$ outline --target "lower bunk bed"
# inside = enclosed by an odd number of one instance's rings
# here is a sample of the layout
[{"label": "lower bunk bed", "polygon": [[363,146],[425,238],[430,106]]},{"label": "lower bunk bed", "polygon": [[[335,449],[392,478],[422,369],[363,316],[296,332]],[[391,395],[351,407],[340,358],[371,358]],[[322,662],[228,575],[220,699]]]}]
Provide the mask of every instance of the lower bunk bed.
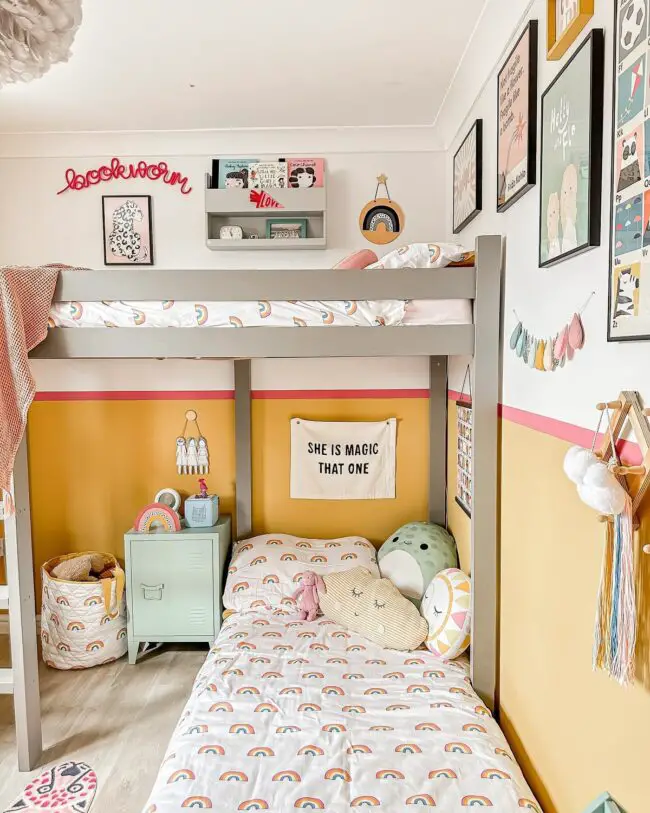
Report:
[{"label": "lower bunk bed", "polygon": [[193,687],[192,693],[173,735],[144,813],[167,813],[191,807],[228,811],[324,810],[339,813],[355,807],[379,807],[392,813],[420,806],[436,807],[448,813],[470,807],[491,807],[498,813],[541,812],[493,716],[471,687],[467,658],[445,663],[423,648],[411,652],[386,649],[322,616],[311,622],[301,620],[290,594],[306,568],[324,575],[360,564],[378,576],[374,547],[360,537],[318,542],[279,535],[260,537],[236,545],[223,602],[235,610],[226,620]]},{"label": "lower bunk bed", "polygon": [[407,653],[384,649],[323,617],[309,623],[261,609],[235,614],[227,620],[196,681],[193,691],[174,733],[147,806],[146,813],[167,813],[190,807],[229,811],[316,809],[342,813],[351,807],[376,806],[395,813],[418,806],[435,806],[447,813],[469,807],[490,807],[499,813],[541,812],[496,722],[470,686],[468,660],[443,663],[426,650]]}]

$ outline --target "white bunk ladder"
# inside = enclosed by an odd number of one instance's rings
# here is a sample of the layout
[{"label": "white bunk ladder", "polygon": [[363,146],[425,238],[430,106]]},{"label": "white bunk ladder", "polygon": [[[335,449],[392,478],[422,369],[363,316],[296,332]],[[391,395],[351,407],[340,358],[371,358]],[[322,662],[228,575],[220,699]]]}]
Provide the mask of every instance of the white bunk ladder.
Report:
[{"label": "white bunk ladder", "polygon": [[37,765],[42,753],[42,737],[39,684],[34,582],[26,439],[23,438],[16,457],[12,485],[12,496],[15,507],[15,513],[4,511],[5,543],[5,554],[7,585],[0,585],[0,609],[9,611],[9,626],[11,650],[11,668],[0,668],[0,694],[13,694],[18,765],[19,771],[30,771]]}]

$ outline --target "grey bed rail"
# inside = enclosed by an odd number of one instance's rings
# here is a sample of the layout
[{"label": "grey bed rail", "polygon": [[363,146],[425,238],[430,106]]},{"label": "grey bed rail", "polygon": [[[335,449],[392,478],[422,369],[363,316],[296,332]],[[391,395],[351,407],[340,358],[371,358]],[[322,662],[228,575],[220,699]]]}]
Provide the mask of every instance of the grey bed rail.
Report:
[{"label": "grey bed rail", "polygon": [[152,300],[206,301],[363,300],[407,299],[474,299],[476,291],[475,268],[433,269],[393,269],[378,271],[332,270],[164,270],[135,268],[130,269],[78,270],[61,270],[53,301]]}]

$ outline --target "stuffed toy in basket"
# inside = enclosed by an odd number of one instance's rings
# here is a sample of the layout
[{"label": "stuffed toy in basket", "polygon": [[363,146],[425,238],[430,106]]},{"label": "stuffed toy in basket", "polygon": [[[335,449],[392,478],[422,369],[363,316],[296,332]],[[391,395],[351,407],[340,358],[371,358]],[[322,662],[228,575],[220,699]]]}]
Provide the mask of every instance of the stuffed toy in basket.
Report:
[{"label": "stuffed toy in basket", "polygon": [[42,566],[42,595],[41,626],[42,653],[44,662],[51,667],[64,670],[87,668],[111,662],[123,656],[127,650],[126,606],[124,593],[125,573],[112,555],[92,552],[56,557]]}]

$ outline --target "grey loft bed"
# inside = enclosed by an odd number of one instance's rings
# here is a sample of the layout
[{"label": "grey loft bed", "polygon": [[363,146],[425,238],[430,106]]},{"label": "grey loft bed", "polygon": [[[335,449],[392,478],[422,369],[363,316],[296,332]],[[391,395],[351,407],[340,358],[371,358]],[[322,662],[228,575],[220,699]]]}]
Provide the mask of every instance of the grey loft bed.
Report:
[{"label": "grey loft bed", "polygon": [[[501,383],[500,342],[502,239],[498,236],[482,236],[476,242],[476,267],[437,270],[331,271],[268,270],[244,271],[176,271],[139,269],[61,272],[54,301],[147,300],[243,301],[265,299],[288,300],[474,299],[474,324],[372,328],[344,327],[289,329],[280,327],[220,328],[118,328],[50,329],[48,338],[30,354],[36,358],[218,358],[235,360],[236,508],[237,534],[241,539],[251,533],[252,482],[251,477],[250,360],[256,358],[430,356],[430,458],[429,513],[431,521],[446,525],[447,401],[447,356],[474,354],[472,573],[474,584],[471,658],[473,687],[491,709],[498,711],[497,691],[498,617],[498,515],[497,492],[498,410]],[[34,606],[27,456],[24,439],[13,471],[16,519],[6,525],[10,583],[20,609],[12,627],[17,743],[20,770],[29,770],[38,763],[42,747]]]}]

